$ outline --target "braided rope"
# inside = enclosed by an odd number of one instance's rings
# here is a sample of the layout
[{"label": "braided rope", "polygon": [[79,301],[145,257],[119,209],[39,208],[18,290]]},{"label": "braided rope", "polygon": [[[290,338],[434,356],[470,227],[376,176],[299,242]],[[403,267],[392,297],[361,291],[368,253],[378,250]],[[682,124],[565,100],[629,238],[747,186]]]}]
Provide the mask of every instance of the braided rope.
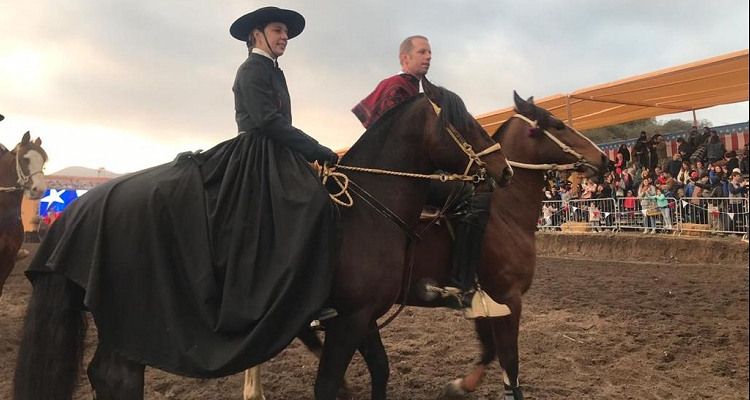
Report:
[{"label": "braided rope", "polygon": [[[454,181],[461,181],[474,182],[475,178],[471,176],[456,174],[424,174],[403,172],[361,167],[351,166],[337,164],[333,166],[337,169],[394,176],[399,176],[412,178],[436,180],[441,182]],[[338,193],[329,195],[334,202],[345,207],[351,207],[354,201],[348,191],[349,178],[346,174],[334,171],[325,164],[322,168],[322,178],[324,185],[329,177],[334,180],[341,190]],[[341,196],[345,196],[346,201],[340,200]]]}]

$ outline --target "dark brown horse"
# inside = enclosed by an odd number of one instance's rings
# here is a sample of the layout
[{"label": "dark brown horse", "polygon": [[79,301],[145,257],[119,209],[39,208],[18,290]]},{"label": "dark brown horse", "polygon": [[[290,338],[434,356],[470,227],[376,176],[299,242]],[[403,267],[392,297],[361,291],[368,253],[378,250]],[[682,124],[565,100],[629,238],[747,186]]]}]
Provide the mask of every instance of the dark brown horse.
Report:
[{"label": "dark brown horse", "polygon": [[[349,177],[349,191],[355,194],[355,206],[341,209],[343,237],[340,264],[335,274],[331,304],[340,312],[328,325],[328,339],[322,355],[321,370],[316,388],[316,399],[334,399],[350,359],[358,347],[371,366],[377,387],[373,399],[385,399],[385,384],[388,374],[385,352],[374,324],[376,319],[388,310],[401,291],[405,268],[406,251],[427,195],[427,175],[437,169],[463,173],[462,179],[481,180],[486,174],[503,185],[512,173],[498,147],[469,113],[458,96],[451,92],[434,86],[424,80],[425,94],[417,96],[392,110],[366,132],[342,160],[341,164],[364,169],[345,171]],[[71,398],[78,372],[85,333],[84,293],[79,286],[59,274],[46,274],[35,277],[33,294],[27,311],[14,382],[14,399],[19,400],[67,400]],[[97,399],[143,400],[144,365],[121,356],[100,337],[96,360],[87,368]]]},{"label": "dark brown horse", "polygon": [[[361,353],[371,373],[372,383],[370,399],[378,400],[385,399],[389,369],[387,355],[379,333],[377,319],[385,314],[407,286],[411,245],[422,208],[427,198],[428,181],[415,181],[416,176],[404,175],[383,175],[371,172],[379,170],[406,171],[423,174],[447,167],[447,171],[469,171],[474,159],[472,148],[481,149],[480,155],[497,146],[468,112],[460,98],[451,92],[439,89],[423,80],[425,94],[434,104],[425,101],[423,95],[412,99],[398,108],[417,107],[422,110],[407,123],[414,127],[433,127],[450,134],[446,141],[444,135],[437,136],[441,141],[415,147],[414,138],[424,137],[424,128],[400,137],[392,132],[386,137],[368,131],[346,154],[341,161],[342,165],[370,167],[375,170],[346,170],[350,181],[357,183],[354,193],[370,205],[342,209],[343,241],[339,264],[334,279],[330,303],[339,311],[339,315],[326,323],[326,338],[320,360],[315,386],[315,398],[319,400],[334,400],[343,382],[345,372],[355,352]],[[508,179],[510,174],[501,155],[496,152],[488,155],[487,162],[491,171],[502,172]],[[386,120],[376,130],[392,131],[406,116],[397,114]],[[436,125],[433,121],[436,112],[430,110],[435,104],[442,109]],[[459,133],[467,139],[468,143],[454,137]],[[463,151],[455,152],[458,143]],[[377,193],[375,200],[368,193]]]},{"label": "dark brown horse", "polygon": [[13,268],[20,248],[24,238],[24,231],[21,219],[21,203],[24,192],[29,199],[35,200],[40,198],[46,190],[43,167],[47,159],[47,154],[41,147],[41,139],[30,141],[30,133],[26,132],[23,136],[21,142],[10,151],[0,150],[0,297],[2,293],[2,287]]},{"label": "dark brown horse", "polygon": [[[481,265],[478,272],[480,285],[494,300],[511,308],[511,316],[475,319],[476,330],[482,344],[483,352],[475,370],[466,377],[454,380],[446,386],[442,397],[461,397],[476,389],[485,372],[485,366],[498,358],[502,367],[501,378],[504,382],[507,400],[522,400],[522,393],[518,381],[518,335],[522,304],[521,297],[531,285],[535,267],[536,255],[534,235],[541,208],[543,180],[545,170],[574,170],[583,172],[591,178],[603,174],[608,161],[606,155],[591,141],[553,116],[545,110],[534,105],[532,99],[525,101],[514,94],[517,114],[502,125],[492,137],[500,144],[515,173],[510,186],[493,192],[491,214],[484,241]],[[439,307],[446,305],[440,300],[423,300],[426,282],[435,287],[448,285],[452,254],[452,238],[446,223],[432,226],[424,234],[416,250],[412,282],[419,282],[411,287],[406,299],[408,306]],[[263,400],[259,366],[247,371],[244,392],[245,400]],[[315,350],[319,347],[314,337],[307,333],[301,339],[308,348]]]}]

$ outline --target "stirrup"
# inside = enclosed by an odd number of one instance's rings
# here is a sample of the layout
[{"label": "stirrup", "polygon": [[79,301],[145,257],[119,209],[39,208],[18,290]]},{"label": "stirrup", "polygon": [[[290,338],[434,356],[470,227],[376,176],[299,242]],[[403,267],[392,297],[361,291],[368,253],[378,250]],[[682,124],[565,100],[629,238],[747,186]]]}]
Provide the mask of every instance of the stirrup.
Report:
[{"label": "stirrup", "polygon": [[310,328],[317,329],[322,329],[322,325],[321,321],[324,321],[338,316],[337,310],[333,308],[323,308],[317,318],[313,320],[310,324]]},{"label": "stirrup", "polygon": [[473,319],[483,317],[500,317],[510,315],[511,311],[507,305],[495,302],[488,294],[481,289],[477,288],[471,300],[471,308],[463,308],[464,317],[468,319]]}]

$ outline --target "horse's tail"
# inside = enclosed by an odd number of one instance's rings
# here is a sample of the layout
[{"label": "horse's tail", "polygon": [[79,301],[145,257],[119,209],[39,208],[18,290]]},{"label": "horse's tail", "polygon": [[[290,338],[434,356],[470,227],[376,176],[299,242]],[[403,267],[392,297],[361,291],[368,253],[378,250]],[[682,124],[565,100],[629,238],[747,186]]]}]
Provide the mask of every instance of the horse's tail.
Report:
[{"label": "horse's tail", "polygon": [[83,345],[87,326],[83,308],[83,290],[63,276],[56,274],[45,274],[35,278],[32,297],[27,309],[14,378],[14,400],[71,400],[82,365]]}]

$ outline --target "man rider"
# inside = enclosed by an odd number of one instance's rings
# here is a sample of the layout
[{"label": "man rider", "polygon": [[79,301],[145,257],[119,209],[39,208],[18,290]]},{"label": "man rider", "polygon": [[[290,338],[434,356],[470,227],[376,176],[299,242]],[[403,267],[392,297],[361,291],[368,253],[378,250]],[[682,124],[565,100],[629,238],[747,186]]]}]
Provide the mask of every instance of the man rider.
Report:
[{"label": "man rider", "polygon": [[[450,275],[453,287],[445,288],[451,292],[459,292],[460,303],[459,307],[466,309],[470,308],[478,265],[480,258],[484,233],[489,217],[490,193],[475,193],[473,185],[465,185],[461,190],[458,206],[454,207],[457,217],[454,221],[455,236],[452,267]],[[407,38],[400,44],[399,55],[401,71],[397,74],[381,81],[372,93],[359,102],[352,110],[365,128],[369,127],[389,110],[419,93],[419,83],[428,71],[431,63],[431,48],[427,37],[415,35]],[[437,207],[442,207],[451,189],[446,183],[431,184],[431,192],[429,203]],[[444,193],[437,194],[432,188]]]}]

